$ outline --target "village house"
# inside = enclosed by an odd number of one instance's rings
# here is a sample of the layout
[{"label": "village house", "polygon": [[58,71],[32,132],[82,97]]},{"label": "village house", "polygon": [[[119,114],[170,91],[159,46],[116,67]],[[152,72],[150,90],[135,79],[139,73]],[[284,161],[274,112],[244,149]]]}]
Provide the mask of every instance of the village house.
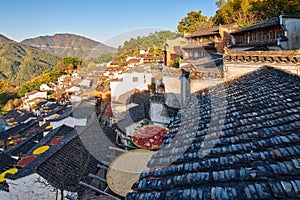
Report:
[{"label": "village house", "polygon": [[250,50],[294,50],[300,48],[300,38],[299,34],[300,30],[300,17],[285,15],[280,15],[279,17],[252,25],[248,27],[237,30],[230,33],[231,41],[227,46],[232,50],[243,50],[241,51]]},{"label": "village house", "polygon": [[85,87],[86,88],[91,87],[92,83],[92,80],[86,79],[84,79],[80,81],[79,86],[81,87]]},{"label": "village house", "polygon": [[163,61],[164,57],[164,54],[162,53],[150,53],[146,54],[140,54],[138,57],[139,59],[140,57],[144,64],[158,63],[157,62]]},{"label": "village house", "polygon": [[127,65],[127,66],[132,67],[133,67],[143,64],[143,59],[134,57],[130,57],[129,59],[128,57],[126,61]]},{"label": "village house", "polygon": [[179,37],[175,39],[168,39],[165,41],[164,48],[164,64],[168,66],[171,66],[177,58],[183,57],[183,51],[181,47],[182,46],[188,44],[187,38]]},{"label": "village house", "polygon": [[231,33],[231,42],[225,50],[225,54],[223,55],[224,65],[224,75],[226,79],[244,74],[250,71],[254,70],[263,65],[265,65],[279,68],[300,75],[300,17],[289,16],[285,15],[281,15],[277,18],[259,23],[253,25],[236,31]]},{"label": "village house", "polygon": [[73,79],[81,79],[81,77],[79,73],[75,71],[76,72],[73,72],[71,76],[72,76]]},{"label": "village house", "polygon": [[64,97],[65,95],[71,103],[80,102],[82,100],[82,96],[79,95],[83,92],[82,91],[81,87],[73,85],[74,86],[69,86],[69,87],[65,89],[64,93]]},{"label": "village house", "polygon": [[29,110],[30,110],[36,106],[39,102],[44,101],[47,99],[47,92],[43,91],[39,91],[35,90],[34,91],[27,93],[26,92],[24,97],[22,97],[23,107],[24,109]]},{"label": "village house", "polygon": [[124,72],[122,78],[117,80],[113,80],[110,82],[110,86],[111,94],[112,101],[118,101],[119,96],[120,96],[125,93],[134,89],[141,89],[139,90],[147,89],[149,84],[151,83],[151,79],[152,75],[151,73],[150,66],[142,66],[134,68],[127,70],[129,71]]},{"label": "village house", "polygon": [[149,48],[147,49],[141,49],[139,50],[139,54],[142,54],[140,55],[144,54],[148,54],[149,52]]},{"label": "village house", "polygon": [[[165,51],[165,64],[169,66],[173,66],[175,62],[178,62],[178,66],[179,70],[183,69],[191,73],[191,85],[190,83],[192,93],[202,88],[218,84],[223,78],[223,65],[222,57],[220,53],[222,49],[228,40],[228,30],[235,28],[232,24],[229,26],[221,26],[215,27],[208,29],[201,29],[195,32],[188,35],[184,38],[178,38],[171,40],[167,40],[164,47]],[[164,77],[165,84],[168,78]],[[216,43],[212,43],[213,40]]]},{"label": "village house", "polygon": [[61,85],[70,85],[71,83],[72,77],[69,75],[63,75],[59,77],[58,80],[58,84]]},{"label": "village house", "polygon": [[56,91],[56,84],[54,83],[47,83],[49,84],[44,84],[40,85],[40,91]]},{"label": "village house", "polygon": [[216,26],[209,28],[200,29],[192,33],[184,35],[186,36],[184,37],[188,40],[188,44],[182,46],[183,52],[184,50],[183,57],[185,59],[197,59],[205,57],[207,53],[212,54],[218,53],[220,54],[224,53],[224,48],[227,44],[229,41],[229,35],[230,31],[237,29],[237,26],[233,24],[229,24],[231,25],[224,25]]}]

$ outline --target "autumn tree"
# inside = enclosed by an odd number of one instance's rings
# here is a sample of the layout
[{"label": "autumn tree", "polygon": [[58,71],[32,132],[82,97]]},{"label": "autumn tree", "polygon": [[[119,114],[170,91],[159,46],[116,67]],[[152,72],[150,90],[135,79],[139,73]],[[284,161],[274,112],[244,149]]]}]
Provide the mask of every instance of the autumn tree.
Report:
[{"label": "autumn tree", "polygon": [[259,18],[259,20],[265,20],[270,19],[276,17],[278,17],[282,12],[288,14],[293,14],[298,13],[298,16],[300,16],[299,11],[300,13],[300,4],[299,0],[275,0],[277,1],[271,0],[265,0],[261,1],[257,0],[253,0],[252,3],[253,10],[254,10],[256,14]]},{"label": "autumn tree", "polygon": [[229,0],[215,13],[217,14],[213,17],[214,19],[214,23],[218,25],[223,24],[238,23],[238,25],[242,27],[243,26],[251,25],[253,23],[257,21],[253,12],[252,11],[252,1],[254,0]]},{"label": "autumn tree", "polygon": [[207,16],[202,15],[202,13],[201,11],[195,12],[197,11],[192,11],[188,13],[187,16],[182,19],[179,23],[177,27],[178,31],[182,34],[185,32],[192,33],[190,32],[194,32],[199,29],[211,27],[213,25],[209,22],[211,22],[208,18]]},{"label": "autumn tree", "polygon": [[261,21],[266,20],[277,17],[281,14],[281,12],[289,14],[294,13],[300,11],[300,5],[299,0],[227,0],[226,2],[223,0],[217,0],[216,4],[220,10],[217,10],[216,14],[213,18],[214,24],[218,25],[223,24],[237,23],[241,27],[245,27]]},{"label": "autumn tree", "polygon": [[14,86],[10,83],[2,79],[0,79],[0,110],[5,110],[7,111],[13,109],[14,107],[17,107],[17,105],[15,106],[12,104],[12,101],[8,103],[9,100],[17,97],[17,91],[15,86]]},{"label": "autumn tree", "polygon": [[5,104],[4,109],[6,111],[10,111],[14,109],[13,100],[11,99]]}]

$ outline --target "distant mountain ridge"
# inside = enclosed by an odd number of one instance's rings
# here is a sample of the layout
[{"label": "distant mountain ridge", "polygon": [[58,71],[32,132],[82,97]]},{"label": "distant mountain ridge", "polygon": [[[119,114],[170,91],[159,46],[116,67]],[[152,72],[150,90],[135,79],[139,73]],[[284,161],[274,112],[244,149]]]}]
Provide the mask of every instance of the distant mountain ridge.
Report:
[{"label": "distant mountain ridge", "polygon": [[25,82],[30,80],[37,76],[38,76],[47,70],[52,70],[55,64],[59,59],[59,57],[44,52],[36,48],[29,47],[14,41],[0,34],[0,79],[4,79],[14,85],[18,86]]},{"label": "distant mountain ridge", "polygon": [[25,45],[38,48],[48,53],[53,54],[60,57],[69,56],[76,56],[80,58],[93,57],[97,57],[101,54],[111,52],[115,52],[116,50],[115,48],[108,46],[96,41],[82,36],[71,34],[65,33],[67,34],[56,34],[52,36],[41,36],[29,39],[24,39],[21,43]]},{"label": "distant mountain ridge", "polygon": [[5,36],[0,34],[0,44],[4,42],[12,42],[14,41],[10,39]]}]

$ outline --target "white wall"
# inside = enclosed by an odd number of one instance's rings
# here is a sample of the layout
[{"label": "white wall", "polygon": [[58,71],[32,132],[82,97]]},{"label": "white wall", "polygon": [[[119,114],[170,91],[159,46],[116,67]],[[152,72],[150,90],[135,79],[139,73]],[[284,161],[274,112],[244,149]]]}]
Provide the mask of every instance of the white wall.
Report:
[{"label": "white wall", "polygon": [[281,44],[283,45],[285,49],[295,49],[300,48],[300,19],[298,18],[283,18],[283,24],[287,30],[287,33],[288,41]]},{"label": "white wall", "polygon": [[167,93],[180,94],[181,92],[181,83],[179,77],[172,77],[164,76],[162,82],[163,80],[163,82],[165,86],[165,93]]},{"label": "white wall", "polygon": [[[121,81],[111,81],[110,83],[111,95],[112,101],[116,101],[119,97],[121,95],[130,91],[134,89],[146,89],[148,88],[148,84],[151,84],[151,80],[152,74],[150,73],[142,73],[135,72],[131,73],[125,73],[123,76],[123,80]],[[137,77],[138,79],[138,81],[137,82],[133,82],[133,77]]]},{"label": "white wall", "polygon": [[40,91],[34,94],[35,95],[30,95],[28,96],[28,100],[31,100],[37,98],[45,98],[46,100],[47,96],[47,92],[40,92]]},{"label": "white wall", "polygon": [[55,89],[51,88],[46,84],[42,84],[40,87],[41,92],[42,91],[53,90]]},{"label": "white wall", "polygon": [[[237,77],[243,75],[256,69],[264,65],[264,63],[250,64],[235,64],[225,63],[224,66],[225,72],[224,70],[225,79],[227,79]],[[300,67],[298,66],[293,66],[287,65],[281,64],[283,65],[277,64],[278,65],[269,64],[265,64],[268,66],[280,69],[285,70],[291,73],[295,74],[300,75]]]},{"label": "white wall", "polygon": [[[7,179],[7,182],[9,185],[10,192],[8,192],[0,191],[0,199],[3,200],[14,200],[12,199],[19,200],[50,200],[55,199],[55,192],[53,192],[54,187],[50,186],[50,185],[46,187],[40,182],[44,182],[46,183],[48,182],[37,174],[35,172],[34,174],[21,178],[17,180],[11,180]],[[60,193],[59,196],[60,198]]]}]

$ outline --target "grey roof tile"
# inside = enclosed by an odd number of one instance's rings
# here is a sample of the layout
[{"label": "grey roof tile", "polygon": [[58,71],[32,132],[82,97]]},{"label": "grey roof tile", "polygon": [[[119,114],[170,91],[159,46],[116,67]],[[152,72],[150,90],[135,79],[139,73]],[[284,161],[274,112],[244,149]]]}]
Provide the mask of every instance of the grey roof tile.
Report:
[{"label": "grey roof tile", "polygon": [[[239,78],[196,93],[184,109],[178,111],[178,114],[170,125],[168,134],[163,137],[163,144],[160,150],[154,154],[148,164],[150,170],[142,173],[140,180],[135,185],[144,183],[143,188],[134,188],[134,192],[128,193],[127,199],[160,199],[256,199],[295,198],[299,197],[300,185],[299,179],[300,171],[300,141],[299,137],[300,129],[300,92],[299,88],[300,78],[270,67],[264,67]],[[227,102],[225,109],[218,108],[218,104],[223,105],[224,98]],[[211,123],[211,120],[219,123]],[[225,98],[221,97],[225,93]]]}]

